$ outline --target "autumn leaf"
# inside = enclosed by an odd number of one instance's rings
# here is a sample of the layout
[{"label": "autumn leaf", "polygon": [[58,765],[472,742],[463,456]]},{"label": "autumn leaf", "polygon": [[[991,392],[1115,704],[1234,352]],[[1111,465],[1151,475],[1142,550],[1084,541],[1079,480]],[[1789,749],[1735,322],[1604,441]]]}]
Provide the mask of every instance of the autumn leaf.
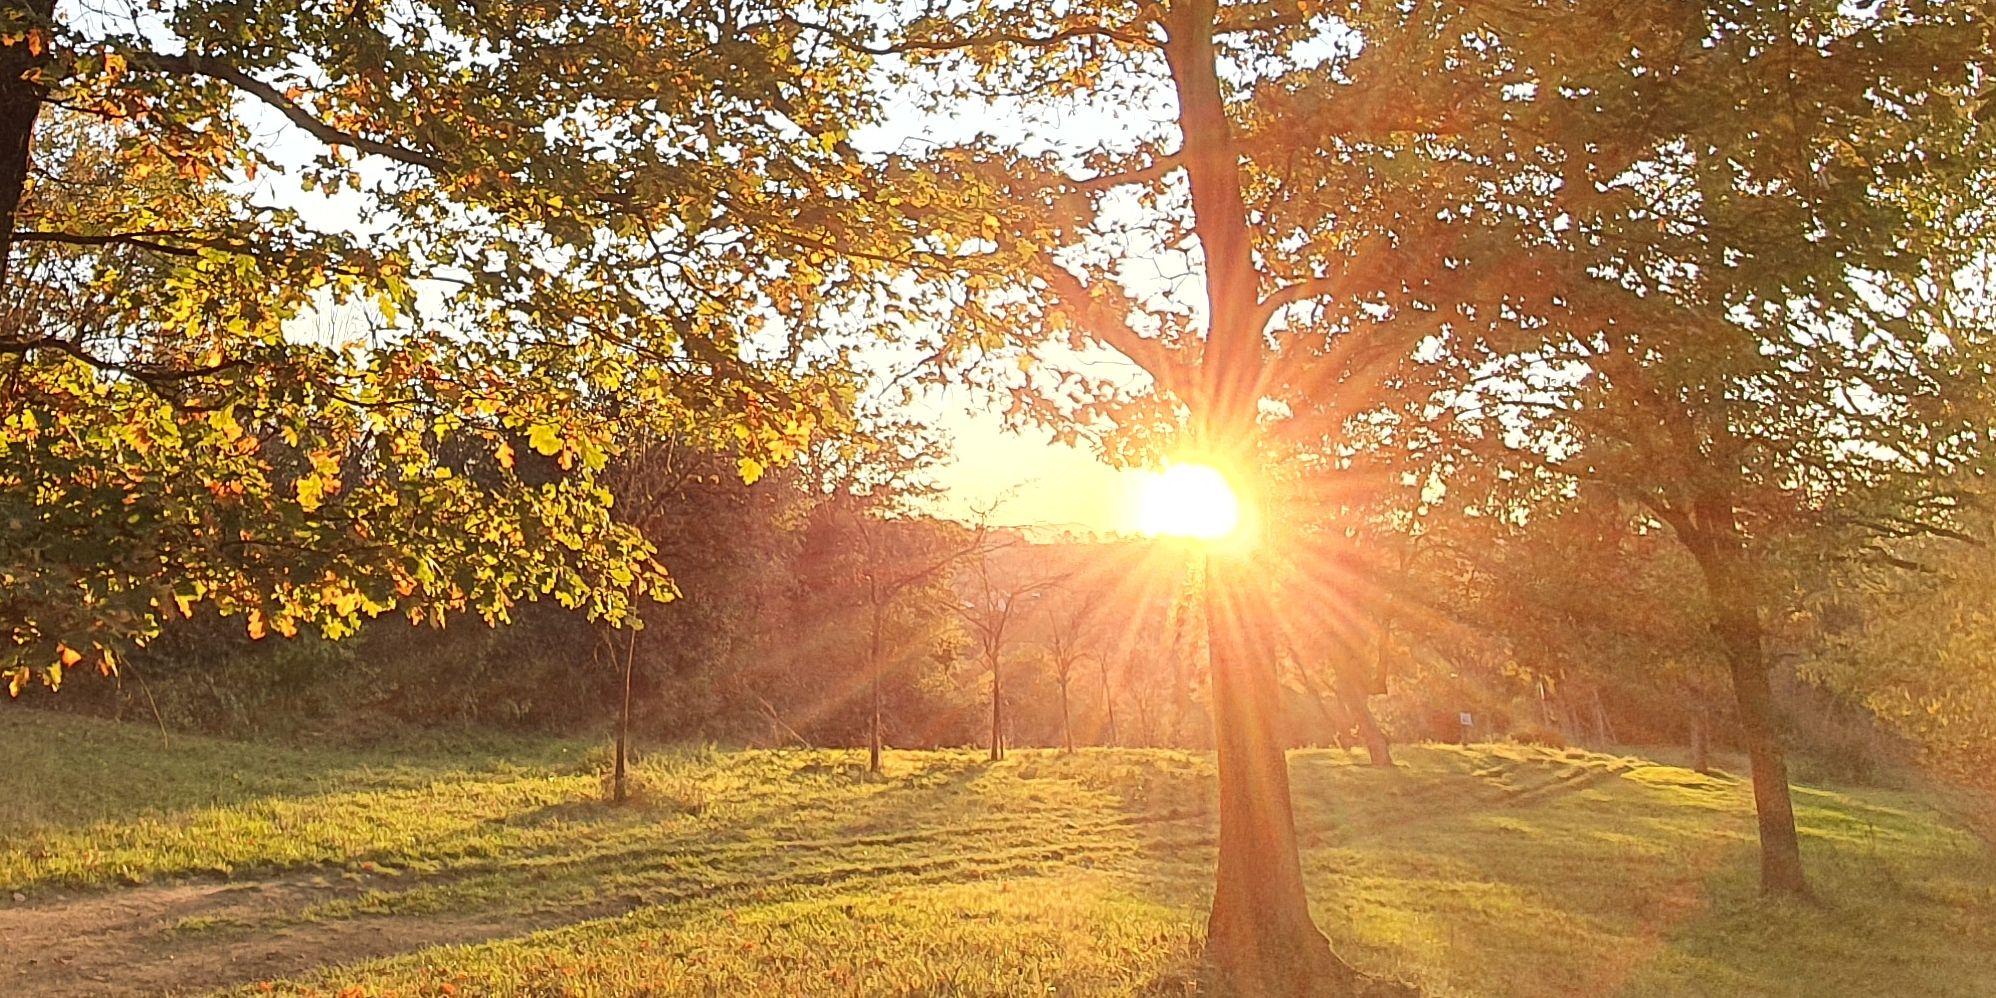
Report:
[{"label": "autumn leaf", "polygon": [[528,440],[530,447],[539,454],[551,457],[563,449],[562,435],[555,427],[545,424],[536,424],[529,429]]},{"label": "autumn leaf", "polygon": [[296,497],[301,507],[308,511],[316,511],[322,506],[327,484],[325,478],[316,472],[299,478],[295,484]]}]

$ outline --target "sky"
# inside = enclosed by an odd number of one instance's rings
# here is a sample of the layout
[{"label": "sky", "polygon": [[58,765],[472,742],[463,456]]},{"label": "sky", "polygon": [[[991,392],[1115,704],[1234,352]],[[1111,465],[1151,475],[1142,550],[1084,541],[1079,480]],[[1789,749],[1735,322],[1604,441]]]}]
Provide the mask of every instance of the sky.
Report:
[{"label": "sky", "polygon": [[1134,508],[1146,474],[1110,468],[1086,449],[1055,442],[1042,430],[1009,431],[996,414],[964,394],[922,406],[950,441],[950,462],[937,469],[934,476],[944,490],[935,507],[939,514],[962,520],[974,519],[986,508],[995,524],[1127,533],[1134,528]]}]

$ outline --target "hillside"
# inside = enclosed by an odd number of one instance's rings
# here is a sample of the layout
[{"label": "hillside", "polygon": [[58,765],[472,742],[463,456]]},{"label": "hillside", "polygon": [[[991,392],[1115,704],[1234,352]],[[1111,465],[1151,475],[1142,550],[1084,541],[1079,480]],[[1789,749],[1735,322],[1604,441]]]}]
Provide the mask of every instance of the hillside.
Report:
[{"label": "hillside", "polygon": [[[497,994],[1184,994],[1195,963],[1213,842],[1211,761],[1171,751],[1023,752],[994,767],[970,752],[893,754],[886,779],[867,781],[854,753],[693,751],[653,754],[641,765],[645,799],[621,809],[601,803],[596,750],[577,743],[533,739],[374,752],[314,751],[197,738],[12,709],[0,732],[0,986],[11,995],[240,988],[304,993]],[[1447,996],[1707,994],[1996,994],[1996,864],[1988,847],[1921,792],[1809,785],[1796,790],[1819,906],[1764,905],[1753,898],[1751,810],[1744,785],[1634,758],[1506,745],[1406,748],[1396,771],[1375,771],[1336,751],[1294,756],[1305,856],[1322,922],[1351,961]]]}]

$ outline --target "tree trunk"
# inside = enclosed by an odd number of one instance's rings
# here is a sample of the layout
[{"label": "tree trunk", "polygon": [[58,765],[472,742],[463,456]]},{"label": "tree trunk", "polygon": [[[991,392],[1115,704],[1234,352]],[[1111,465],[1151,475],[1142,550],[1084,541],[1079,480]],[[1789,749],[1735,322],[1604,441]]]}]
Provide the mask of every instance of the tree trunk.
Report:
[{"label": "tree trunk", "polygon": [[1062,719],[1064,752],[1068,754],[1074,753],[1075,749],[1072,733],[1069,694],[1069,682],[1064,676],[1059,683],[1059,689]]},{"label": "tree trunk", "polygon": [[1005,752],[1002,724],[1003,720],[1000,662],[998,656],[992,654],[990,658],[992,705],[992,717],[989,759],[994,762],[1003,760]]},{"label": "tree trunk", "polygon": [[23,77],[47,66],[49,59],[47,26],[53,17],[54,0],[0,0],[8,12],[40,28],[41,53],[36,53],[24,37],[0,45],[0,287],[6,282],[14,232],[21,227],[17,217],[30,169],[33,132],[47,92],[44,84]]},{"label": "tree trunk", "polygon": [[1603,746],[1614,746],[1617,740],[1598,687],[1591,689],[1591,713],[1598,742]]},{"label": "tree trunk", "polygon": [[882,770],[883,742],[881,724],[881,679],[882,663],[881,642],[883,625],[880,599],[875,594],[870,633],[868,665],[871,678],[870,682],[869,773],[878,775]]},{"label": "tree trunk", "polygon": [[1205,586],[1219,784],[1219,852],[1215,891],[1206,940],[1207,957],[1237,993],[1274,998],[1348,993],[1359,976],[1332,952],[1327,937],[1315,926],[1307,904],[1294,823],[1276,672],[1261,635],[1269,622],[1252,612],[1250,566],[1222,564],[1222,555],[1208,554]]},{"label": "tree trunk", "polygon": [[632,703],[632,682],[636,633],[633,629],[624,658],[622,700],[616,734],[613,786],[613,800],[619,804],[627,800],[627,749]]},{"label": "tree trunk", "polygon": [[871,682],[871,707],[869,729],[869,764],[868,771],[873,774],[879,774],[882,769],[881,696],[879,675],[875,674]]},{"label": "tree trunk", "polygon": [[1340,673],[1337,691],[1345,710],[1352,719],[1361,740],[1367,749],[1372,766],[1389,768],[1393,765],[1389,742],[1369,708],[1369,695],[1360,678]]},{"label": "tree trunk", "polygon": [[[1275,663],[1265,640],[1276,631],[1270,613],[1249,611],[1265,574],[1228,555],[1208,554],[1204,587],[1220,809],[1216,883],[1206,942],[1207,962],[1239,993],[1273,998],[1350,993],[1360,976],[1334,954],[1308,909],[1295,831]],[[1173,0],[1160,23],[1165,36],[1162,48],[1174,89],[1181,135],[1180,158],[1192,203],[1193,233],[1201,248],[1208,309],[1206,334],[1188,404],[1199,441],[1218,459],[1244,471],[1255,466],[1258,406],[1268,362],[1256,269],[1237,146],[1220,81],[1214,35],[1218,0]]]},{"label": "tree trunk", "polygon": [[[1809,891],[1803,870],[1783,747],[1780,741],[1757,602],[1757,589],[1751,584],[1736,537],[1727,532],[1721,537],[1697,537],[1690,546],[1705,578],[1714,625],[1732,679],[1741,730],[1749,757],[1761,851],[1761,892],[1769,896],[1808,897]],[[1722,523],[1717,513],[1700,516],[1708,524]]]},{"label": "tree trunk", "polygon": [[1334,691],[1328,694],[1312,676],[1309,668],[1299,665],[1297,671],[1319,714],[1331,732],[1331,741],[1338,749],[1349,749],[1352,745],[1351,734],[1357,728]]},{"label": "tree trunk", "polygon": [[1119,744],[1114,693],[1111,683],[1106,658],[1100,662],[1099,667],[1102,679],[1107,720],[1107,745],[1114,746]]}]

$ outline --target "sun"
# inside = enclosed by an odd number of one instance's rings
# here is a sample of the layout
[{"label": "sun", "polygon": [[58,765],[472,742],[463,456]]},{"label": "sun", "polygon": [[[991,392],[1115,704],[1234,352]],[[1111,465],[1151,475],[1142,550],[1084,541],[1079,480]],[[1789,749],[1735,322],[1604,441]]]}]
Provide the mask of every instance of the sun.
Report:
[{"label": "sun", "polygon": [[1173,463],[1162,472],[1143,475],[1137,487],[1134,514],[1136,528],[1144,534],[1181,536],[1207,540],[1218,540],[1232,535],[1241,524],[1241,505],[1234,489],[1224,474],[1213,466],[1196,463]]}]

